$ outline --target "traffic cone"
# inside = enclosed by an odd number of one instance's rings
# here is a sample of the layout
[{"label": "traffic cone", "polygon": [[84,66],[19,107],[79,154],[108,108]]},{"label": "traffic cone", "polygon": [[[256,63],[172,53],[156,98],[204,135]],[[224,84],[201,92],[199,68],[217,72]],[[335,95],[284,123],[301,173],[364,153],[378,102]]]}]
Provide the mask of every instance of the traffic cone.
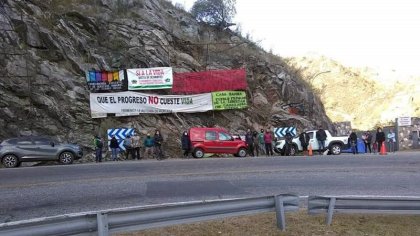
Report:
[{"label": "traffic cone", "polygon": [[308,151],[309,156],[312,156],[313,154],[313,152],[311,144],[309,144]]},{"label": "traffic cone", "polygon": [[386,147],[386,143],[384,142],[383,142],[381,147],[380,154],[381,155],[387,155]]}]

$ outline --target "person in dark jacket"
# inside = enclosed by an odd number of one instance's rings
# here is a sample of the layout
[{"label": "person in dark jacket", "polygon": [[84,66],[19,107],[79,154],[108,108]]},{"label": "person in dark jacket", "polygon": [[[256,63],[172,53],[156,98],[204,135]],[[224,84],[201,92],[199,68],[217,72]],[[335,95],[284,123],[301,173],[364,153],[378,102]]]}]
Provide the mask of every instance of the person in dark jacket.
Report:
[{"label": "person in dark jacket", "polygon": [[325,143],[327,136],[325,130],[321,128],[318,128],[320,129],[316,132],[316,136],[318,143],[318,148],[319,148],[318,150],[320,154],[324,151],[325,147]]},{"label": "person in dark jacket", "polygon": [[366,131],[368,132],[364,135],[366,136],[365,143],[365,151],[367,154],[367,149],[369,149],[369,153],[372,153],[371,145],[372,143],[372,135],[370,131]]},{"label": "person in dark jacket", "polygon": [[181,139],[182,148],[184,151],[184,152],[183,156],[187,158],[191,149],[191,145],[190,138],[187,131],[184,131],[182,136]]},{"label": "person in dark jacket", "polygon": [[254,148],[257,158],[259,155],[260,149],[259,145],[260,145],[258,137],[258,132],[256,131],[253,132],[254,144]]},{"label": "person in dark jacket", "polygon": [[96,162],[102,162],[102,156],[103,142],[102,138],[98,137],[100,136],[99,135],[95,136],[94,140],[95,152],[95,158]]},{"label": "person in dark jacket", "polygon": [[354,131],[352,132],[351,133],[349,137],[349,141],[351,146],[352,152],[354,154],[358,154],[357,139],[357,135]]},{"label": "person in dark jacket", "polygon": [[250,129],[248,129],[246,134],[245,137],[245,141],[248,146],[248,152],[253,158],[254,154],[254,138],[253,134]]},{"label": "person in dark jacket", "polygon": [[308,149],[309,142],[310,138],[309,134],[305,131],[303,132],[299,135],[299,140],[300,142],[304,153],[307,153]]},{"label": "person in dark jacket", "polygon": [[291,154],[291,148],[293,144],[293,137],[291,133],[289,132],[287,132],[285,136],[284,154],[286,156],[290,156]]},{"label": "person in dark jacket", "polygon": [[116,135],[113,135],[110,141],[110,145],[112,156],[112,161],[116,161],[117,159],[117,155],[119,151],[119,146],[118,141],[115,136]]},{"label": "person in dark jacket", "polygon": [[163,155],[162,147],[163,139],[162,135],[161,135],[159,130],[156,130],[155,132],[154,139],[154,143],[156,158],[158,160],[162,160],[164,156]]},{"label": "person in dark jacket", "polygon": [[376,140],[378,148],[378,152],[380,152],[384,141],[385,141],[385,134],[382,130],[382,128],[378,127],[377,129],[376,136]]}]

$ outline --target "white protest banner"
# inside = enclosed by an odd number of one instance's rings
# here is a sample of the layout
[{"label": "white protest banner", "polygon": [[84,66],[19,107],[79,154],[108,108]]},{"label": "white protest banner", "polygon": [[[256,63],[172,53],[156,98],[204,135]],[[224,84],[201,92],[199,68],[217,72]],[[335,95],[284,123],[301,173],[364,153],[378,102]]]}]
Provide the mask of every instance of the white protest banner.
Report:
[{"label": "white protest banner", "polygon": [[90,93],[90,102],[91,114],[112,113],[118,114],[118,116],[131,115],[138,113],[170,113],[183,112],[188,113],[209,111],[213,109],[211,93],[200,94],[196,95],[156,95],[133,92],[127,91],[129,92],[107,93]]},{"label": "white protest banner", "polygon": [[172,88],[173,82],[173,75],[171,67],[157,67],[155,68],[145,68],[131,69],[127,69],[128,86],[128,90],[140,90],[161,89],[168,89]]}]

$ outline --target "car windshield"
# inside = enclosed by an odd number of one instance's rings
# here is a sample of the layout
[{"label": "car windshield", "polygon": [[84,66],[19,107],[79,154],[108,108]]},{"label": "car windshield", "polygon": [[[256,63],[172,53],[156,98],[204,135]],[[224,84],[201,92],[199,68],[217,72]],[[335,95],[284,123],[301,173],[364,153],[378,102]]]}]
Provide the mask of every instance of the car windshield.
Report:
[{"label": "car windshield", "polygon": [[17,139],[15,138],[11,139],[5,140],[0,144],[3,145],[13,145],[17,144]]}]

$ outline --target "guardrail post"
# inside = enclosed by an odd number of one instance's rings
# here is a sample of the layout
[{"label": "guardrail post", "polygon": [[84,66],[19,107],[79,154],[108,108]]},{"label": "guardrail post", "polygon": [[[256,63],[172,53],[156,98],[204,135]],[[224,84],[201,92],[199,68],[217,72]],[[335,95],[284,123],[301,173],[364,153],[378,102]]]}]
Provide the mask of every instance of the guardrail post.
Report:
[{"label": "guardrail post", "polygon": [[281,195],[277,195],[274,197],[275,201],[276,215],[277,223],[277,227],[281,229],[283,231],[285,231],[286,225],[285,220],[285,216],[284,203]]},{"label": "guardrail post", "polygon": [[331,197],[329,203],[327,215],[327,217],[326,221],[327,225],[331,225],[332,221],[333,214],[336,201],[336,198],[335,197]]},{"label": "guardrail post", "polygon": [[97,228],[98,236],[107,236],[109,235],[108,226],[108,217],[106,213],[105,213],[99,212],[101,213],[97,213]]}]

